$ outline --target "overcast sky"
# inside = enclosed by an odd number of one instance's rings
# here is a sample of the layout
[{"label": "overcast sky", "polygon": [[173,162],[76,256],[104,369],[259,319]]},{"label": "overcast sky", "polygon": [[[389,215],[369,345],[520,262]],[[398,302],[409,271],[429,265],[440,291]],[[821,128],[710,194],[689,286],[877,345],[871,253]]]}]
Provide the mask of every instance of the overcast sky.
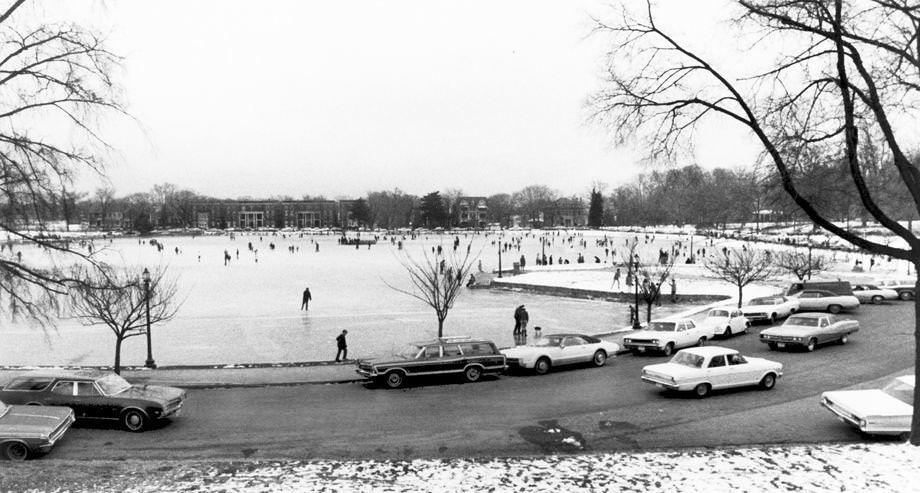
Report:
[{"label": "overcast sky", "polygon": [[[458,187],[471,196],[513,191],[531,184],[545,184],[565,194],[584,194],[593,181],[621,184],[639,171],[637,149],[613,147],[602,129],[586,123],[585,99],[598,85],[604,46],[597,37],[586,39],[591,25],[589,14],[603,12],[604,2],[589,0],[449,1],[443,0],[387,1],[159,1],[154,2],[114,1],[90,7],[110,33],[110,48],[125,57],[123,83],[130,112],[141,125],[124,124],[108,131],[124,158],[108,170],[119,195],[148,189],[155,183],[169,182],[207,194],[221,197],[321,194],[331,197],[364,195],[367,191],[398,188],[413,194]],[[745,165],[753,158],[745,135],[718,128],[703,133],[697,145],[697,161],[705,167]],[[724,15],[724,1],[691,2],[672,0],[658,4],[690,36],[711,36],[705,24]]]}]

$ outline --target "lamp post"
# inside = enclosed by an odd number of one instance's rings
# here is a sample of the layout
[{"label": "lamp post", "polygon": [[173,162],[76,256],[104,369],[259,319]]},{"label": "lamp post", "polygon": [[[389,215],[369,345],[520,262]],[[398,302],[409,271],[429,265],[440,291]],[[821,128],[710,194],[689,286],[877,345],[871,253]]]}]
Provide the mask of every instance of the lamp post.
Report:
[{"label": "lamp post", "polygon": [[144,283],[145,291],[146,313],[146,327],[147,349],[147,358],[145,362],[145,366],[152,369],[157,367],[152,356],[151,329],[150,318],[150,282],[151,282],[149,270],[145,268],[142,274],[142,279]]},{"label": "lamp post", "polygon": [[501,238],[500,236],[498,243],[498,277],[502,279],[501,253],[502,251],[502,245]]},{"label": "lamp post", "polygon": [[641,329],[639,318],[639,292],[638,269],[638,260],[633,260],[633,279],[635,294],[635,299],[634,297],[635,305],[635,316],[633,322],[633,329],[637,330]]}]

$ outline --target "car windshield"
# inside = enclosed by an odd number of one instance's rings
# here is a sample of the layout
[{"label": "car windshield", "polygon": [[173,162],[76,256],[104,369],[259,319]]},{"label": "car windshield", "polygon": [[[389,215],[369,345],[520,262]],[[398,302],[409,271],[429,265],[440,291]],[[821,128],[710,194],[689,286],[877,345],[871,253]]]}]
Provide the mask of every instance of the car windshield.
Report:
[{"label": "car windshield", "polygon": [[648,326],[647,330],[653,331],[657,331],[668,332],[675,331],[676,326],[676,322],[651,322]]},{"label": "car windshield", "polygon": [[772,298],[755,298],[750,301],[751,306],[752,305],[767,305],[776,304],[775,300]]},{"label": "car windshield", "polygon": [[672,363],[697,368],[701,368],[704,358],[698,355],[686,352],[681,351],[676,354],[670,361]]},{"label": "car windshield", "polygon": [[105,395],[114,395],[123,392],[131,387],[130,383],[120,376],[116,374],[110,374],[96,380],[96,383]]},{"label": "car windshield", "polygon": [[711,310],[708,316],[711,317],[728,317],[728,312],[725,310]]},{"label": "car windshield", "polygon": [[541,338],[534,341],[533,345],[539,347],[560,346],[562,342],[563,338],[562,336],[546,336]]},{"label": "car windshield", "polygon": [[899,380],[894,380],[887,385],[882,389],[885,393],[909,405],[913,405],[913,387]]},{"label": "car windshield", "polygon": [[409,345],[404,347],[399,351],[395,355],[400,358],[405,359],[415,359],[419,354],[421,350],[421,347],[416,345]]},{"label": "car windshield", "polygon": [[785,325],[807,326],[814,327],[820,326],[819,325],[820,318],[802,317],[797,317],[793,316],[788,319],[785,323]]}]

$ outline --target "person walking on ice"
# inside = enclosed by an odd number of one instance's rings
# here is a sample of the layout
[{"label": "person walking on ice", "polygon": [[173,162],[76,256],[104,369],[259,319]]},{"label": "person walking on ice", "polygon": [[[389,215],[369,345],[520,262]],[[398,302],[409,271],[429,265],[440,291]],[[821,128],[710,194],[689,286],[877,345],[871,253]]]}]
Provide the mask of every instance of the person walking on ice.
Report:
[{"label": "person walking on ice", "polygon": [[614,275],[612,284],[611,285],[611,290],[615,285],[619,288],[621,284],[620,282],[621,272],[620,268],[617,268]]},{"label": "person walking on ice", "polygon": [[311,293],[309,289],[309,287],[308,287],[303,291],[302,298],[302,303],[301,307],[304,311],[308,311],[308,307],[309,303],[312,299]]},{"label": "person walking on ice", "polygon": [[339,362],[347,360],[347,344],[346,340],[347,330],[343,330],[340,335],[336,336],[337,346],[338,350],[336,355],[335,362]]}]

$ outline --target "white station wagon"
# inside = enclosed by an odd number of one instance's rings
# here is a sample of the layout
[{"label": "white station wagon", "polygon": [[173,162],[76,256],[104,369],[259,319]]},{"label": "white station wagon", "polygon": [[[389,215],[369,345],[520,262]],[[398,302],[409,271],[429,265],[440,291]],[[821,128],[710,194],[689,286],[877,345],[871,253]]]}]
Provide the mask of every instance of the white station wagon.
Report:
[{"label": "white station wagon", "polygon": [[915,384],[915,375],[906,375],[894,379],[882,389],[839,391],[830,391],[822,394],[821,405],[837,415],[839,419],[856,427],[865,434],[894,435],[906,440],[909,437],[913,407],[913,392]]},{"label": "white station wagon", "polygon": [[695,395],[702,398],[708,396],[712,390],[717,389],[757,385],[764,390],[773,389],[777,378],[781,377],[783,367],[781,363],[759,358],[742,356],[739,352],[733,349],[715,346],[682,349],[667,363],[644,366],[641,376],[642,380],[664,389],[682,391],[693,391]]}]

